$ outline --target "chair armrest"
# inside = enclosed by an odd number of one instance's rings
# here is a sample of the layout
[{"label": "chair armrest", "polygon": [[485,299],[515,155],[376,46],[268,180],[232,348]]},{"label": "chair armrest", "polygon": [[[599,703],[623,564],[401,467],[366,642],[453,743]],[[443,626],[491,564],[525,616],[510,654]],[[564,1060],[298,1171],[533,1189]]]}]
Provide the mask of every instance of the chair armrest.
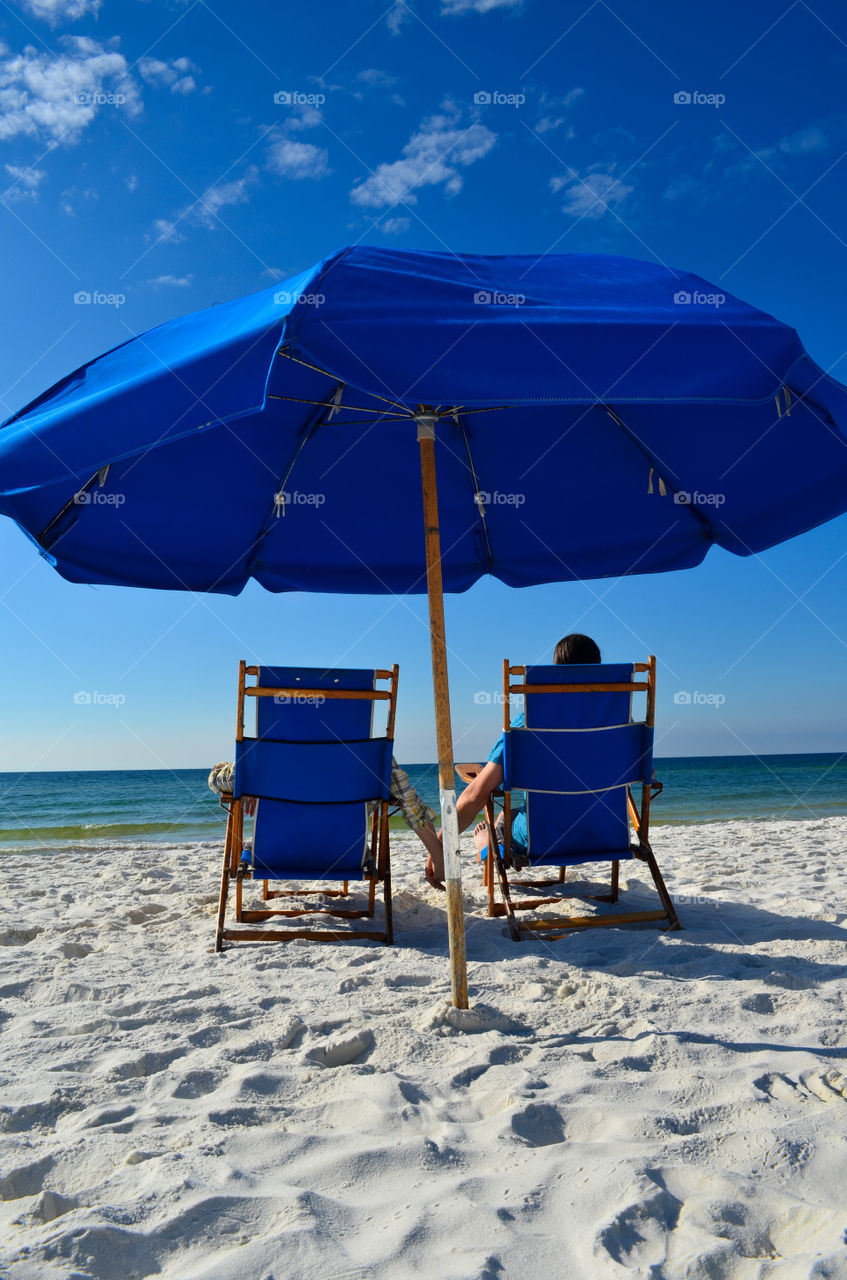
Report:
[{"label": "chair armrest", "polygon": [[455,771],[462,782],[469,783],[483,770],[485,764],[477,763],[455,763],[454,767]]}]

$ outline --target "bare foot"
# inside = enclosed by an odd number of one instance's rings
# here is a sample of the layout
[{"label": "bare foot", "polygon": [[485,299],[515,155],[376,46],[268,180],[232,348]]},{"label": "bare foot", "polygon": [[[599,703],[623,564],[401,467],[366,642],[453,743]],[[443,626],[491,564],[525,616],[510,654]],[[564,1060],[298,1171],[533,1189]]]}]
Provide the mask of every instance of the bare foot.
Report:
[{"label": "bare foot", "polygon": [[484,851],[487,852],[488,844],[488,834],[487,827],[485,822],[480,822],[474,827],[473,834],[474,845],[480,857]]}]

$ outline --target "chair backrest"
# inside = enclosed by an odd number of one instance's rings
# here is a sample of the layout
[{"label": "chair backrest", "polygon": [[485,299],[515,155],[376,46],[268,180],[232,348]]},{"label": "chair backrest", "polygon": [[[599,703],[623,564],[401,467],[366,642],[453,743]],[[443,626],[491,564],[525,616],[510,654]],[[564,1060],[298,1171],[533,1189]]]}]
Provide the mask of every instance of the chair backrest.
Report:
[{"label": "chair backrest", "polygon": [[[253,870],[256,877],[274,879],[351,879],[361,875],[368,834],[367,803],[389,800],[396,672],[262,666],[245,668],[239,707],[240,736],[236,744],[234,797],[250,795],[259,797],[253,840]],[[374,701],[389,699],[388,735],[372,738]],[[256,736],[243,733],[245,701],[256,701]],[[377,689],[377,680],[389,678],[390,690]],[[244,677],[255,677],[255,683],[247,683]]]},{"label": "chair backrest", "polygon": [[[524,728],[508,729],[505,734],[504,787],[526,791],[528,851],[532,863],[559,865],[572,862],[631,857],[626,787],[649,785],[652,774],[652,698],[649,694],[646,721],[632,721],[632,692],[648,689],[648,682],[637,678],[644,669],[652,679],[652,666],[643,664],[581,664],[509,668],[506,663],[509,690],[524,693]],[[523,684],[510,683],[510,671],[526,672]]]}]

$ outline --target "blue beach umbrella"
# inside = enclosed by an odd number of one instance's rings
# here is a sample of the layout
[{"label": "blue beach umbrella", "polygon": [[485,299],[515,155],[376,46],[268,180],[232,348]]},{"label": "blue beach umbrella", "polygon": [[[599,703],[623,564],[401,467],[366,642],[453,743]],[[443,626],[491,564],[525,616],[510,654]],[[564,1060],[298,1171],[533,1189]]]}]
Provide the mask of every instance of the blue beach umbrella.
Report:
[{"label": "blue beach umbrella", "polygon": [[464,591],[486,573],[514,586],[685,568],[699,564],[713,543],[742,556],[760,551],[847,511],[847,391],[810,360],[795,330],[690,274],[639,261],[595,255],[467,257],[355,247],[344,249],[278,287],[164,324],[83,365],[0,427],[0,512],[13,518],[68,581],[238,594],[252,577],[269,590],[391,594],[429,591],[454,1003],[467,1000],[442,592]]}]

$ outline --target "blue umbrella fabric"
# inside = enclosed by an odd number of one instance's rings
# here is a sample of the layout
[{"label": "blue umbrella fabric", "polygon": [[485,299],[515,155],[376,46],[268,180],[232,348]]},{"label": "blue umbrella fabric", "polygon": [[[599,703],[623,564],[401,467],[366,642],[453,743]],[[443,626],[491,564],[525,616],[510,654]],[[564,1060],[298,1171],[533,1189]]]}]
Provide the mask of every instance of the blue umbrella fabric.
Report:
[{"label": "blue umbrella fabric", "polygon": [[684,568],[698,564],[713,543],[744,556],[759,551],[847,511],[847,390],[815,365],[792,328],[692,275],[641,261],[595,255],[469,257],[348,247],[280,286],[161,325],[86,364],[7,420],[0,429],[0,511],[14,519],[69,581],[239,593],[252,577],[270,591],[405,593],[426,591],[419,454],[414,417],[424,406],[434,413],[444,590],[462,592],[487,573],[512,586]]}]

